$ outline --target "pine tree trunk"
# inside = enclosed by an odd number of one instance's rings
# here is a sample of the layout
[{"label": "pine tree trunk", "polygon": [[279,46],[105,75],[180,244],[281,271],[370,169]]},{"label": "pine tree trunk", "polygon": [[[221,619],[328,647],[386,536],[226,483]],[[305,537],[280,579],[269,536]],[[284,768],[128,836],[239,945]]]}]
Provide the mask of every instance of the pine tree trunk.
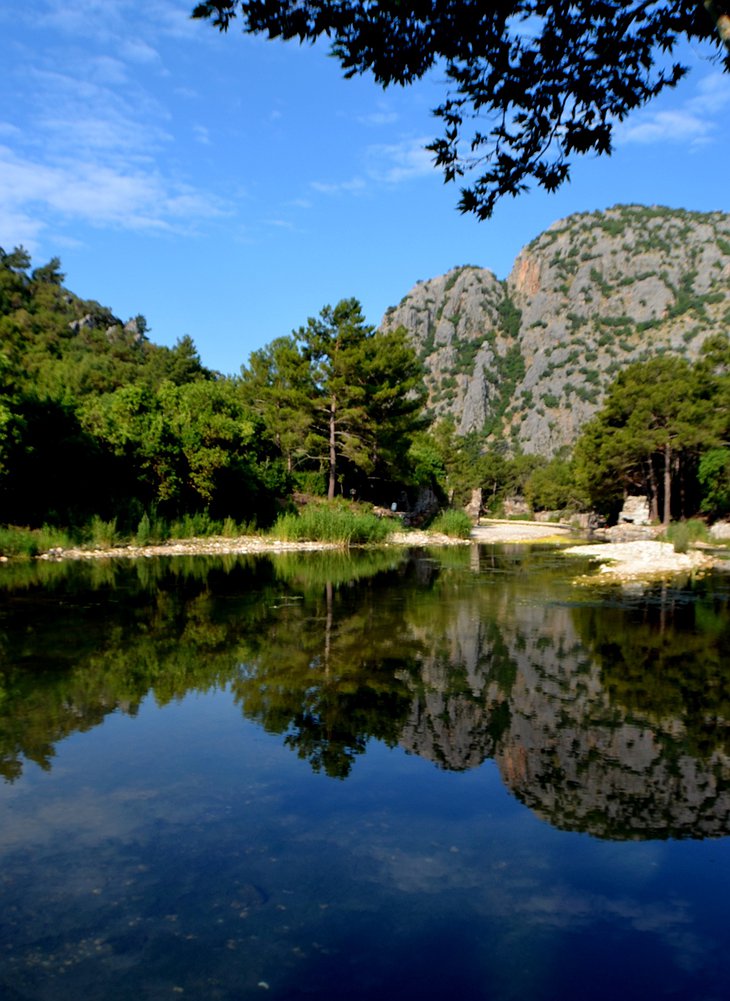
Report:
[{"label": "pine tree trunk", "polygon": [[663,521],[664,525],[668,527],[671,519],[671,482],[672,472],[671,468],[672,456],[671,447],[669,443],[665,446],[664,463],[664,516]]},{"label": "pine tree trunk", "polygon": [[330,403],[329,422],[329,471],[328,500],[333,500],[335,496],[336,478],[336,400],[333,396]]},{"label": "pine tree trunk", "polygon": [[658,503],[658,491],[653,461],[650,457],[648,461],[648,468],[650,492],[650,518],[652,522],[658,522],[659,518]]}]

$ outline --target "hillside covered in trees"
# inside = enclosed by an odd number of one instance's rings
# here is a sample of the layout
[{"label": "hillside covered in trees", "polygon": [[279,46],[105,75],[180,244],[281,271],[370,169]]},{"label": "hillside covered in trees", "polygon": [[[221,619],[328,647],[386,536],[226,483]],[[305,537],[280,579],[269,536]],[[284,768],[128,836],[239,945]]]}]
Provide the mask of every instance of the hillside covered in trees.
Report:
[{"label": "hillside covered in trees", "polygon": [[276,517],[277,505],[296,489],[380,498],[408,485],[410,437],[421,424],[422,372],[402,332],[380,333],[365,323],[357,300],[345,300],[308,321],[301,330],[255,353],[239,378],[226,378],[205,368],[190,337],[183,337],[170,349],[151,342],[142,315],[124,322],[98,303],[81,299],[64,287],[58,259],[34,269],[24,249],[0,253],[0,523],[38,526],[44,523],[77,526],[94,517],[115,521],[121,531],[134,532],[141,519],[174,518],[197,513],[265,525]]},{"label": "hillside covered in trees", "polygon": [[141,314],[125,322],[99,303],[79,298],[66,288],[58,259],[34,269],[25,250],[0,251],[0,525],[83,527],[93,518],[112,521],[121,533],[138,534],[156,521],[194,517],[268,526],[298,492],[406,506],[425,488],[458,507],[480,488],[485,510],[499,513],[507,497],[521,496],[533,510],[595,510],[612,517],[627,492],[646,495],[656,521],[702,513],[716,518],[730,511],[730,216],[630,207],[572,217],[557,223],[524,250],[504,283],[482,268],[464,267],[416,286],[376,329],[367,324],[357,299],[344,299],[250,355],[235,379],[207,370],[189,336],[169,348],[154,344]]}]

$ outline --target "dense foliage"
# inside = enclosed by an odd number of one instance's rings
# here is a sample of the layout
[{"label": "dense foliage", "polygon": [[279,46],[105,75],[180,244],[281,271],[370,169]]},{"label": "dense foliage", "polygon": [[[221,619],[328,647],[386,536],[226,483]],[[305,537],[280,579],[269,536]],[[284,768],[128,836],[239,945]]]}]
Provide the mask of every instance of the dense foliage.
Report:
[{"label": "dense foliage", "polygon": [[624,493],[639,493],[649,498],[653,519],[668,524],[672,517],[692,515],[699,510],[714,516],[730,512],[730,466],[728,444],[730,437],[730,339],[725,335],[715,335],[706,340],[696,363],[665,355],[631,365],[621,372],[610,387],[603,408],[585,427],[576,448],[577,469],[594,506],[609,513],[619,507]]},{"label": "dense foliage", "polygon": [[[546,3],[540,0],[487,4],[479,0],[368,0],[358,3],[324,0],[203,0],[192,13],[225,31],[237,16],[245,32],[310,43],[324,36],[348,77],[369,72],[381,86],[410,84],[436,67],[447,85],[443,101],[433,112],[443,122],[443,134],[429,146],[449,182],[476,170],[477,181],[462,190],[459,208],[489,218],[499,196],[522,192],[531,178],[547,190],[554,190],[568,178],[573,154],[611,153],[613,128],[631,112],[677,84],[687,69],[672,57],[682,41],[709,42],[712,49],[730,51],[730,7],[721,1],[656,0],[652,2],[605,0],[574,3]],[[730,54],[725,54],[725,67],[730,69]]]},{"label": "dense foliage", "polygon": [[328,499],[333,500],[338,487],[350,495],[376,497],[407,469],[406,457],[412,436],[421,425],[424,396],[423,373],[403,329],[381,333],[365,323],[359,302],[352,298],[327,307],[289,338],[281,338],[251,356],[250,365],[242,369],[242,391],[274,436],[276,445],[290,472],[297,466],[326,469]]},{"label": "dense foliage", "polygon": [[393,490],[390,479],[407,473],[406,455],[421,413],[420,369],[402,331],[381,335],[365,324],[357,300],[346,300],[312,320],[296,335],[280,338],[251,357],[240,378],[227,378],[205,369],[189,336],[170,348],[151,343],[142,315],[124,323],[98,303],[78,298],[64,287],[58,259],[32,270],[29,255],[21,248],[8,253],[0,249],[0,524],[66,526],[107,525],[109,538],[120,532],[140,538],[164,534],[161,522],[203,514],[206,518],[271,523],[277,515],[276,499],[285,499],[296,485],[296,474],[311,485],[329,480],[330,494],[346,489],[366,498]]}]

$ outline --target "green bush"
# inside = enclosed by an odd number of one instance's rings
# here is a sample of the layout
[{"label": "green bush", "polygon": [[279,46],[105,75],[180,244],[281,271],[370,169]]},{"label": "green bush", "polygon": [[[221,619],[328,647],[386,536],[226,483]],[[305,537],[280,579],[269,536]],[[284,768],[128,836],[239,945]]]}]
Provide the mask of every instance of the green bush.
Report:
[{"label": "green bush", "polygon": [[325,474],[319,471],[297,471],[293,476],[294,487],[298,491],[316,496],[324,496],[327,491],[327,482]]},{"label": "green bush", "polygon": [[670,524],[665,534],[665,539],[673,544],[676,553],[686,553],[692,543],[700,541],[706,542],[710,539],[706,524],[701,519],[690,519],[686,521],[674,522]]},{"label": "green bush", "polygon": [[144,512],[137,526],[133,541],[136,545],[141,546],[158,544],[167,540],[170,536],[170,527],[168,523],[165,519],[160,517],[153,511],[152,513]]},{"label": "green bush", "polygon": [[112,548],[119,540],[116,517],[106,522],[99,516],[95,515],[90,522],[85,534],[91,545],[100,548]]},{"label": "green bush", "polygon": [[342,545],[375,543],[384,541],[393,527],[387,522],[370,513],[338,502],[333,504],[310,504],[298,514],[282,514],[269,532],[273,537],[287,541],[311,541],[330,542]]},{"label": "green bush", "polygon": [[195,537],[205,537],[222,534],[222,523],[212,519],[206,510],[185,515],[181,518],[171,523],[169,530],[169,537],[173,539],[189,539]]},{"label": "green bush", "polygon": [[455,509],[449,509],[440,513],[429,526],[429,529],[434,532],[456,538],[469,538],[472,530],[472,522],[468,515],[463,511]]}]

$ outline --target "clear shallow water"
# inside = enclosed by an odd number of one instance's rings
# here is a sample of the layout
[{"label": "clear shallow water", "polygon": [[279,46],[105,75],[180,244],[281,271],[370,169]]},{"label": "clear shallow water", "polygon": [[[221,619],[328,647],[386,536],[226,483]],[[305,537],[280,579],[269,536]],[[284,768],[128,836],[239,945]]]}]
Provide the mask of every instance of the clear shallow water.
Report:
[{"label": "clear shallow water", "polygon": [[28,579],[1,578],[0,762],[0,995],[11,999],[130,998],[515,998],[723,998],[729,981],[730,801],[730,582],[723,576],[705,578],[693,588],[585,591],[569,583],[579,567],[547,549],[486,549],[401,556],[381,553],[355,558],[310,555],[259,561],[243,559],[27,570]]}]

